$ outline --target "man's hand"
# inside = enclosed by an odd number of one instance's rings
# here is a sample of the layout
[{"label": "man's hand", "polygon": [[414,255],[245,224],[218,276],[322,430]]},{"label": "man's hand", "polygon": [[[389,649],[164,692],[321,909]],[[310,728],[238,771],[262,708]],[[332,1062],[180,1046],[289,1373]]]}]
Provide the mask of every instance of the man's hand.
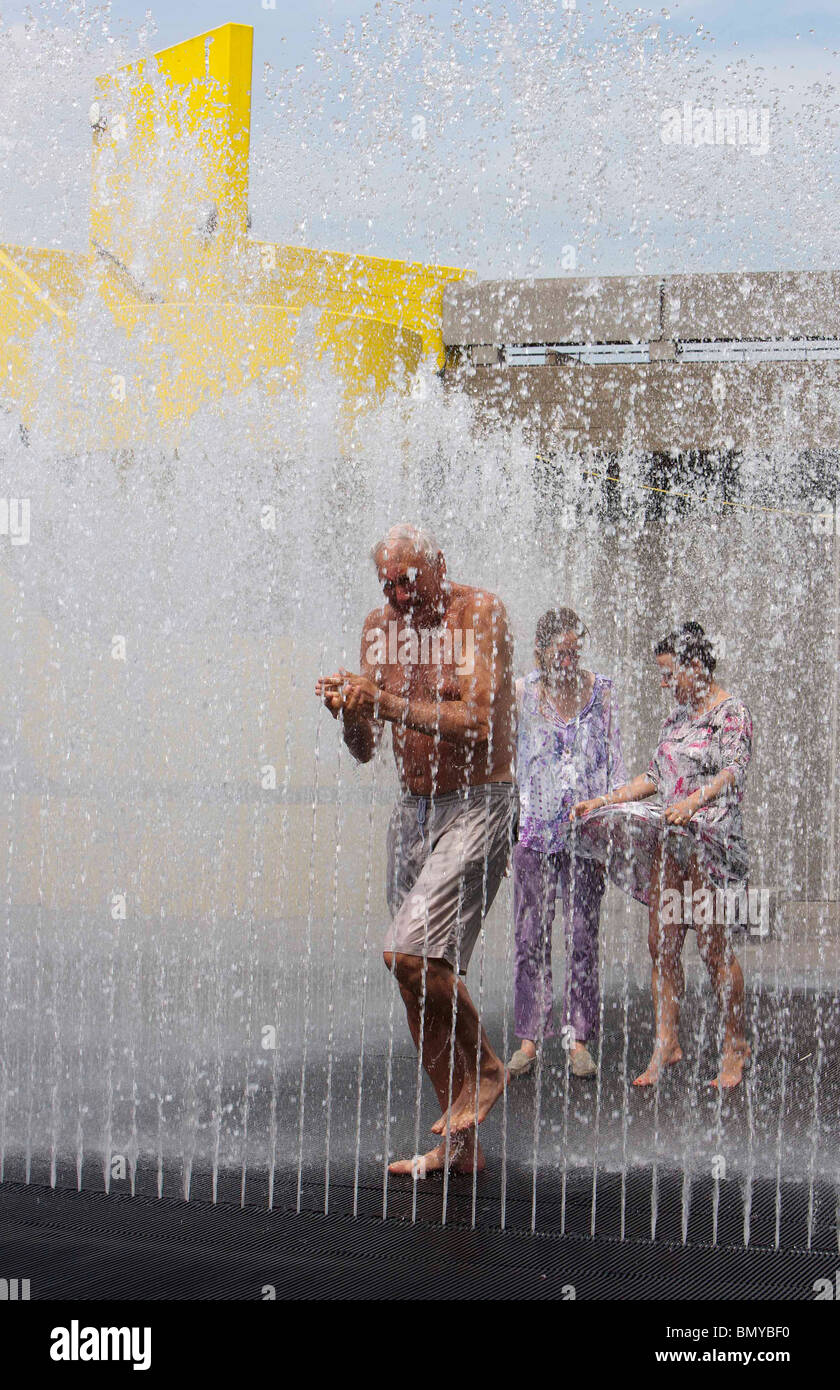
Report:
[{"label": "man's hand", "polygon": [[393,699],[373,679],[341,669],[329,677],[320,677],[316,685],[316,694],[320,696],[335,718],[340,711],[370,719],[388,717],[392,712]]},{"label": "man's hand", "polygon": [[704,803],[703,795],[695,793],[690,797],[672,804],[665,810],[665,819],[668,824],[682,826],[687,824]]},{"label": "man's hand", "polygon": [[573,821],[586,815],[592,811],[600,808],[604,806],[605,802],[603,795],[599,797],[582,801],[575,804],[571,809],[569,819]]},{"label": "man's hand", "polygon": [[383,691],[371,678],[342,670],[342,696],[345,710],[369,718],[380,717],[380,707],[383,702]]},{"label": "man's hand", "polygon": [[318,697],[322,699],[326,707],[334,718],[336,719],[343,706],[342,683],[342,672],[337,672],[327,677],[320,677],[316,683],[315,692]]}]

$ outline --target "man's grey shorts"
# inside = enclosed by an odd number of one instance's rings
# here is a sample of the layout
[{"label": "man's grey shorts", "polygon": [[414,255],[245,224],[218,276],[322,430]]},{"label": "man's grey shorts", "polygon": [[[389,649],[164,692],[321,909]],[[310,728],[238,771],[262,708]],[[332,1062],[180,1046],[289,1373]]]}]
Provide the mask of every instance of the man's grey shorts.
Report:
[{"label": "man's grey shorts", "polygon": [[432,798],[403,795],[394,808],[387,834],[387,900],[392,919],[383,950],[444,960],[464,975],[484,919],[493,902],[509,858],[517,793],[515,784],[495,782]]}]

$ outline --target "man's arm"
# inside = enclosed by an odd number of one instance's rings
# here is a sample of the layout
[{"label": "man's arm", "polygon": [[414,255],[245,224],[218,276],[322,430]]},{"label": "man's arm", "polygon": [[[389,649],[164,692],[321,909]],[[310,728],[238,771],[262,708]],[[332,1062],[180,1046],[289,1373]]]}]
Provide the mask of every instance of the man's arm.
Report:
[{"label": "man's arm", "polygon": [[[489,741],[492,730],[494,704],[510,679],[511,643],[506,614],[502,604],[495,596],[487,595],[476,599],[475,609],[469,616],[473,626],[465,630],[462,653],[468,634],[472,633],[472,647],[469,654],[473,668],[458,675],[458,699],[420,700],[387,691],[376,691],[375,707],[379,718],[433,737],[473,746]],[[360,693],[360,703],[363,707],[371,692]]]},{"label": "man's arm", "polygon": [[[370,762],[379,745],[384,727],[382,719],[349,704],[344,693],[347,674],[342,668],[331,676],[322,678],[317,683],[316,690],[335,719],[341,714],[343,739],[354,758],[361,763]],[[373,612],[366,618],[362,634],[360,664],[362,678],[373,682],[374,669],[368,661],[369,639],[372,632],[381,630],[382,618],[381,613]]]},{"label": "man's arm", "polygon": [[462,632],[467,650],[463,673],[457,676],[459,694],[457,699],[419,700],[380,688],[364,669],[361,674],[344,673],[339,701],[354,720],[361,715],[373,724],[384,721],[452,742],[474,745],[489,741],[492,728],[492,709],[510,678],[511,643],[504,607],[494,595],[476,597],[473,610],[466,615],[471,625]]},{"label": "man's arm", "polygon": [[368,717],[345,709],[342,713],[343,737],[346,745],[355,759],[361,763],[367,763],[372,759],[380,744],[384,726],[382,720]]}]

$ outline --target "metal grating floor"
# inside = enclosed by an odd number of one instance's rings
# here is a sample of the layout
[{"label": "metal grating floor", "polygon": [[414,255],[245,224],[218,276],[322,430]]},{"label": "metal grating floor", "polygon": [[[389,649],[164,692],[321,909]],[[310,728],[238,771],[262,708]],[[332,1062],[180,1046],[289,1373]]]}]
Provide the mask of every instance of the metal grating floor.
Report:
[{"label": "metal grating floor", "polygon": [[470,1228],[471,1191],[453,1193],[448,1226],[434,1222],[434,1179],[418,1195],[417,1221],[410,1222],[411,1187],[402,1191],[403,1215],[398,1215],[399,1195],[392,1189],[388,1221],[374,1214],[382,1193],[366,1188],[356,1219],[341,1209],[345,1190],[337,1184],[331,1214],[208,1203],[6,1184],[0,1187],[0,1247],[6,1269],[30,1281],[32,1300],[259,1300],[272,1295],[278,1299],[559,1299],[573,1295],[579,1300],[814,1300],[814,1281],[833,1277],[838,1265],[836,1195],[829,1188],[814,1189],[810,1251],[799,1238],[807,1229],[808,1192],[763,1181],[753,1186],[750,1245],[744,1246],[743,1194],[735,1181],[719,1183],[717,1245],[711,1245],[714,1184],[705,1181],[692,1187],[685,1243],[681,1242],[684,1188],[681,1173],[658,1174],[656,1239],[650,1239],[651,1170],[629,1173],[625,1193],[626,1239],[617,1239],[621,1175],[601,1175],[596,1239],[590,1237],[592,1174],[569,1174],[564,1204],[561,1190],[543,1199],[537,1232],[520,1229],[531,1207],[514,1193],[508,1209],[513,1229],[500,1230],[480,1223]]}]

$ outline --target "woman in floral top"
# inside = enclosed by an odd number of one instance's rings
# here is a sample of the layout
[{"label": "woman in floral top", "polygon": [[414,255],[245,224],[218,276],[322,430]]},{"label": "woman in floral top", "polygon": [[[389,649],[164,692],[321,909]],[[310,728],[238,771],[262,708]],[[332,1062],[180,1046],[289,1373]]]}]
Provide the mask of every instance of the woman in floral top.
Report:
[{"label": "woman in floral top", "polygon": [[605,887],[603,866],[569,852],[570,810],[581,797],[608,791],[626,780],[611,680],[580,668],[580,649],[586,629],[572,610],[566,608],[544,614],[537,626],[535,653],[538,667],[517,684],[518,739],[517,772],[520,800],[520,825],[513,861],[516,950],[515,979],[515,1029],[521,1043],[508,1065],[513,1076],[529,1071],[542,1041],[554,1033],[551,962],[551,938],[558,888],[565,933],[566,961],[562,1024],[568,1038],[571,1069],[576,1076],[591,1077],[597,1069],[585,1044],[597,1026],[600,1009],[598,974],[598,933],[600,906]]},{"label": "woman in floral top", "polygon": [[[579,851],[606,865],[618,885],[648,906],[652,983],[656,1031],[653,1055],[635,1085],[655,1084],[663,1068],[682,1059],[678,1033],[680,1002],[685,989],[681,955],[687,927],[696,928],[698,947],[715,988],[724,1024],[721,1068],[712,1084],[728,1088],[739,1084],[750,1051],[744,1033],[744,982],[726,927],[729,903],[746,888],[748,859],[740,808],[752,746],[752,720],[747,706],[716,683],[714,648],[699,624],[686,622],[680,632],[663,639],[655,649],[663,689],[673,689],[678,705],[664,724],[647,772],[614,792],[581,802],[571,814],[578,823]],[[692,908],[688,915],[683,909],[687,898]]]}]

